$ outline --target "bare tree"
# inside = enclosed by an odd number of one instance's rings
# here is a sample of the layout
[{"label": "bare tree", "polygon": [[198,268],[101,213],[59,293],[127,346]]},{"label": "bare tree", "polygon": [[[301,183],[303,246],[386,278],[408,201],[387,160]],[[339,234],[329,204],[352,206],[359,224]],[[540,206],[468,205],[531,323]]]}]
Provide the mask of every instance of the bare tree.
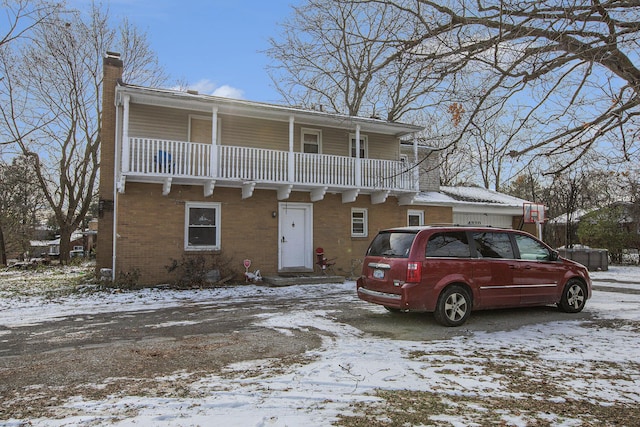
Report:
[{"label": "bare tree", "polygon": [[0,32],[0,46],[8,44],[23,37],[28,36],[33,29],[45,21],[60,8],[60,3],[54,2],[27,0],[2,0],[0,4],[5,19],[0,21],[4,23],[2,32]]},{"label": "bare tree", "polygon": [[[640,34],[640,1],[634,0],[576,0],[568,2],[558,0],[490,1],[356,0],[360,4],[393,6],[419,23],[415,37],[407,39],[407,45],[416,60],[446,64],[445,90],[463,101],[468,114],[458,136],[458,141],[463,139],[469,130],[482,124],[482,111],[500,105],[524,108],[516,132],[531,126],[537,130],[537,137],[526,146],[511,151],[513,156],[541,152],[547,155],[572,154],[564,160],[564,166],[570,165],[597,143],[601,141],[614,145],[623,161],[637,157],[640,71],[637,65],[638,38]],[[458,86],[460,71],[477,73],[477,78]]]},{"label": "bare tree", "polygon": [[394,121],[416,108],[424,94],[429,91],[429,82],[436,81],[430,71],[430,66],[425,61],[417,62],[403,52],[403,47],[412,36],[413,23],[409,22],[413,18],[385,4],[361,5],[356,2],[325,0],[310,0],[303,6],[295,7],[292,18],[280,26],[283,30],[279,40],[270,39],[271,47],[266,53],[276,62],[268,69],[277,89],[290,104],[326,109],[330,111],[354,115],[384,116],[388,121]]},{"label": "bare tree", "polygon": [[49,207],[53,212],[60,230],[60,262],[68,261],[70,236],[81,223],[90,207],[95,192],[99,163],[102,70],[102,58],[107,50],[123,49],[123,59],[130,62],[129,75],[142,84],[157,84],[165,79],[164,74],[157,64],[155,54],[149,49],[145,35],[126,22],[119,27],[119,33],[108,21],[108,11],[102,11],[94,4],[87,18],[78,11],[68,11],[49,16],[42,24],[34,28],[28,41],[12,44],[12,49],[2,52],[0,65],[5,73],[0,108],[3,122],[1,131],[5,141],[14,143],[24,155],[32,159],[35,172]]},{"label": "bare tree", "polygon": [[[484,128],[487,114],[518,113],[499,151],[505,151],[517,160],[525,162],[543,154],[556,171],[572,166],[583,155],[599,145],[611,147],[608,153],[612,160],[625,161],[638,159],[640,70],[637,66],[640,30],[640,0],[574,0],[570,2],[558,0],[475,0],[340,0],[330,1],[312,0],[296,10],[294,19],[284,24],[283,42],[272,42],[271,56],[279,64],[275,66],[284,96],[291,104],[328,103],[335,110],[354,114],[385,109],[387,119],[396,120],[412,109],[439,109],[441,119],[447,118],[447,108],[454,104],[461,105],[464,112],[455,132],[441,148],[450,148],[466,140],[471,132]],[[404,82],[401,91],[393,90],[393,75]],[[430,135],[426,138],[441,139],[441,135]],[[513,146],[514,140],[527,143]]]}]

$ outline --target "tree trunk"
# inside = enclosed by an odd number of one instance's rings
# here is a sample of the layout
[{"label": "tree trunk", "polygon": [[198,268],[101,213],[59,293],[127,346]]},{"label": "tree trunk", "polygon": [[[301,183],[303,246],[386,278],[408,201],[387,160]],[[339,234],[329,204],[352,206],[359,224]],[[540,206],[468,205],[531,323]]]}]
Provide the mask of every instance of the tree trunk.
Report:
[{"label": "tree trunk", "polygon": [[69,263],[70,257],[70,240],[73,230],[66,228],[61,228],[60,233],[60,242],[59,249],[60,247],[59,261],[61,265],[65,265]]},{"label": "tree trunk", "polygon": [[2,228],[2,226],[0,226],[0,265],[5,266],[7,265],[6,247],[5,245],[4,234]]}]

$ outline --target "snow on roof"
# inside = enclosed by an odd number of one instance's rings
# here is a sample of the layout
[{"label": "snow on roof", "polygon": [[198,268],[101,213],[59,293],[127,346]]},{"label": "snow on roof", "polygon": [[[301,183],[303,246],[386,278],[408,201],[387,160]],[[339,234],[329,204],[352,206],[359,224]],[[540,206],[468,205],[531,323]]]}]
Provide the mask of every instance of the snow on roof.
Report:
[{"label": "snow on roof", "polygon": [[582,217],[591,212],[593,210],[579,209],[570,213],[568,219],[566,213],[560,215],[556,217],[549,220],[549,223],[558,224],[566,224],[569,222],[574,223],[574,224],[580,221]]},{"label": "snow on roof", "polygon": [[524,204],[529,202],[525,200],[490,190],[474,187],[452,187],[442,186],[439,192],[433,191],[419,193],[414,200],[414,204],[419,205],[431,205],[448,206],[453,208],[454,212],[461,213],[476,213],[480,212],[501,215],[522,215]]},{"label": "snow on roof", "polygon": [[457,201],[477,202],[514,206],[521,206],[525,203],[530,203],[532,202],[492,190],[478,187],[457,187],[444,186],[440,187],[440,192],[441,192]]},{"label": "snow on roof", "polygon": [[[30,241],[30,246],[35,247],[42,247],[52,245],[60,245],[60,237],[52,240],[42,240],[38,241],[34,240]],[[73,232],[71,236],[70,241],[71,242],[82,239],[84,233],[78,230]]]}]

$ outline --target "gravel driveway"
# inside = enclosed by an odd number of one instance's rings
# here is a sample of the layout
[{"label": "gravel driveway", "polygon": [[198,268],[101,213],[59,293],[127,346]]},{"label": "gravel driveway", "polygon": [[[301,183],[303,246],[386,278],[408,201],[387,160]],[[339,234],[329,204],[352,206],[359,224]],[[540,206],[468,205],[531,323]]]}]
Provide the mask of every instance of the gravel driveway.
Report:
[{"label": "gravel driveway", "polygon": [[[285,334],[273,328],[262,326],[255,320],[265,313],[285,313],[292,310],[330,310],[333,321],[354,327],[368,335],[385,339],[422,342],[464,336],[476,332],[509,331],[524,326],[573,319],[591,323],[596,327],[607,322],[593,319],[587,311],[574,315],[563,313],[552,307],[474,312],[468,324],[460,328],[447,328],[437,325],[430,314],[399,314],[383,313],[353,297],[353,288],[328,286],[324,292],[319,292],[317,286],[308,287],[314,292],[297,292],[294,300],[286,289],[239,287],[240,297],[231,300],[201,299],[194,301],[186,300],[175,306],[156,308],[139,307],[134,310],[98,310],[34,322],[25,319],[18,325],[0,325],[0,420],[37,418],[55,416],[57,405],[69,397],[81,395],[88,399],[98,400],[117,393],[124,395],[179,396],[181,392],[188,393],[188,384],[203,376],[214,374],[225,375],[225,366],[242,360],[277,359],[283,370],[292,364],[304,363],[311,350],[320,348],[328,331],[314,328],[296,329]],[[158,379],[173,376],[170,383]],[[177,373],[189,373],[182,379]],[[55,297],[48,304],[57,304]]]}]

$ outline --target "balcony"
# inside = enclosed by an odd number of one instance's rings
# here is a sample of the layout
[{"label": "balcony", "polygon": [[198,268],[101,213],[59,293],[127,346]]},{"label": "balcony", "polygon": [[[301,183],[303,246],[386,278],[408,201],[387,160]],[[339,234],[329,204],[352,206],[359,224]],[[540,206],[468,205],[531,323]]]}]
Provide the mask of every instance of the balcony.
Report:
[{"label": "balcony", "polygon": [[172,183],[199,185],[204,185],[205,197],[212,194],[214,186],[242,187],[243,198],[251,197],[254,188],[277,189],[279,200],[287,199],[291,190],[310,191],[312,201],[321,200],[326,192],[342,193],[344,203],[354,201],[358,194],[370,194],[374,203],[384,202],[389,194],[411,197],[417,192],[417,179],[406,163],[397,161],[374,159],[359,159],[343,156],[304,153],[223,145],[213,146],[209,144],[131,137],[125,142],[122,153],[120,180],[118,186],[119,192],[124,192],[126,182],[163,183],[163,194],[168,194]]}]

